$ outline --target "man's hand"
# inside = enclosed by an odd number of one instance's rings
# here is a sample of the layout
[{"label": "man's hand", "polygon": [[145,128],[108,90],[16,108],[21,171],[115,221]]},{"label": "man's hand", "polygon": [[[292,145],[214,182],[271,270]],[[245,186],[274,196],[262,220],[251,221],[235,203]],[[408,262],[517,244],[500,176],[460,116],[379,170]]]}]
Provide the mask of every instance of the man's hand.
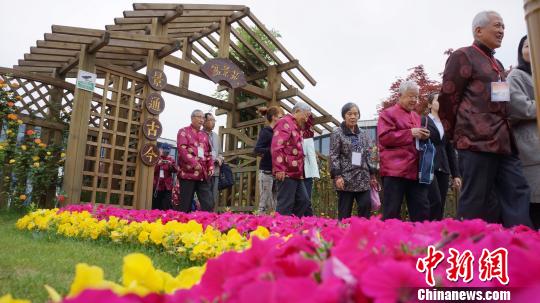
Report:
[{"label": "man's hand", "polygon": [[429,138],[430,134],[430,132],[428,129],[424,128],[412,128],[411,130],[413,137],[423,140]]},{"label": "man's hand", "polygon": [[281,181],[283,181],[284,180],[286,175],[285,176],[285,172],[276,172],[276,180]]},{"label": "man's hand", "polygon": [[344,184],[344,179],[340,176],[335,179],[336,188],[339,190],[343,190],[344,188],[345,182]]}]

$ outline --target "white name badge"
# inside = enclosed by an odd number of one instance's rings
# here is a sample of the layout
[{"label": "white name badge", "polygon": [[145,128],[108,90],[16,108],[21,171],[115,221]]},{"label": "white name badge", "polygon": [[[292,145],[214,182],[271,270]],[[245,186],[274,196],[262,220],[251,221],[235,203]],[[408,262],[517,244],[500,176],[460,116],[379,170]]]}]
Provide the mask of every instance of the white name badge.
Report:
[{"label": "white name badge", "polygon": [[506,102],[510,101],[510,93],[509,86],[507,82],[492,82],[491,85],[491,101],[494,102]]},{"label": "white name badge", "polygon": [[160,169],[159,178],[164,178],[165,177],[164,174],[164,170],[162,169]]},{"label": "white name badge", "polygon": [[362,158],[361,153],[359,152],[352,152],[352,165],[357,166],[361,166]]},{"label": "white name badge", "polygon": [[202,147],[198,147],[198,157],[200,158],[204,158],[204,149]]}]

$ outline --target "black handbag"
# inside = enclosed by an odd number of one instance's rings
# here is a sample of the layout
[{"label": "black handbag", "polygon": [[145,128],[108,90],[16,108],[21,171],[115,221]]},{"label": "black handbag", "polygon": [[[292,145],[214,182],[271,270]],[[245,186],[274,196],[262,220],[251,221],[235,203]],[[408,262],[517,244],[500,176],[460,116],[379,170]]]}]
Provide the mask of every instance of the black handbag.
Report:
[{"label": "black handbag", "polygon": [[234,184],[234,179],[232,171],[229,165],[223,163],[220,168],[220,172],[218,184],[218,190],[221,190],[232,187]]}]

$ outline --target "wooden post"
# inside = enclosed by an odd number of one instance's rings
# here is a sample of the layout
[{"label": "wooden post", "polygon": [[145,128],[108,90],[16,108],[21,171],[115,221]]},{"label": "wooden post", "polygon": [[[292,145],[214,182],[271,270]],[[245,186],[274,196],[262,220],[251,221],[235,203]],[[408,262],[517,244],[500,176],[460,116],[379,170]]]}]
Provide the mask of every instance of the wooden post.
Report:
[{"label": "wooden post", "polygon": [[[88,124],[93,93],[92,92],[76,88],[74,93],[73,106],[70,125],[66,155],[66,162],[65,167],[64,182],[63,186],[67,196],[66,200],[67,204],[80,202],[80,198],[82,185],[84,160],[87,141]],[[82,45],[79,57],[79,70],[87,71],[95,74],[95,54],[88,53],[86,45]]]},{"label": "wooden post", "polygon": [[[529,46],[530,50],[531,62],[533,74],[533,83],[540,84],[540,0],[524,0],[525,18],[527,22]],[[539,131],[540,133],[540,86],[535,84],[535,97],[537,108],[537,120]]]},{"label": "wooden post", "polygon": [[279,101],[277,97],[280,91],[281,85],[281,73],[278,73],[277,70],[276,66],[270,66],[268,67],[267,76],[268,84],[267,89],[270,93],[272,97],[272,98],[269,103],[269,106],[277,106]]},{"label": "wooden post", "polygon": [[229,23],[228,25],[227,18],[228,17],[223,17],[221,18],[220,27],[220,32],[219,30],[220,37],[219,44],[218,57],[221,58],[228,58],[229,56],[230,41],[231,27]]},{"label": "wooden post", "polygon": [[[191,61],[192,53],[192,42],[190,42],[187,38],[183,40],[182,51],[182,59],[187,61],[189,62]],[[189,79],[190,75],[188,72],[182,71],[180,73],[180,81],[179,86],[182,88],[188,89],[189,87]]]},{"label": "wooden post", "polygon": [[[148,166],[143,163],[138,155],[137,162],[136,182],[135,199],[135,207],[138,209],[150,209],[152,204],[153,181],[154,171],[154,166]],[[164,70],[164,58],[159,59],[157,51],[151,50],[148,52],[147,65],[147,71],[154,69]],[[158,116],[153,115],[145,109],[143,109],[141,115],[140,121],[141,125],[141,129],[138,135],[138,151],[147,143],[152,142],[145,137],[142,130],[143,123],[146,119],[151,117],[158,118]],[[156,18],[152,18],[151,34],[153,36],[165,36],[167,33],[167,24],[163,24]],[[145,85],[145,95],[147,96],[152,93],[159,93],[159,91],[154,90],[147,82]]]},{"label": "wooden post", "polygon": [[[61,122],[61,113],[63,94],[63,89],[53,86],[49,91],[49,105],[48,120],[50,121]],[[57,144],[61,146],[63,138],[63,134],[61,130],[44,128],[42,132],[42,141],[47,144]],[[47,191],[44,203],[44,208],[50,208],[54,207],[53,201],[56,197],[56,183],[52,183]],[[55,154],[51,161],[59,161],[60,157],[60,154]],[[65,82],[65,76],[53,75],[58,79]]]}]

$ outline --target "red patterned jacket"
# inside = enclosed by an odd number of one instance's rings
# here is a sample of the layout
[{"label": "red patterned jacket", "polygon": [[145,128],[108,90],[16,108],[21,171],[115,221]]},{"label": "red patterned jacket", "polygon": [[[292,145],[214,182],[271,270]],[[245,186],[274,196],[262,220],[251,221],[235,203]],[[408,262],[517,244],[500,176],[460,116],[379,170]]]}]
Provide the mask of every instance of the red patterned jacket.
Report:
[{"label": "red patterned jacket", "polygon": [[281,172],[285,172],[286,177],[297,179],[304,179],[304,156],[302,144],[303,140],[302,136],[301,129],[296,122],[295,118],[290,114],[288,114],[278,121],[274,127],[274,130],[271,147],[273,173]]},{"label": "red patterned jacket", "polygon": [[415,141],[411,131],[412,128],[420,127],[421,123],[421,118],[415,111],[407,112],[400,104],[397,104],[382,111],[379,117],[377,127],[378,141],[380,160],[380,172],[381,176],[390,176],[416,180],[418,172],[418,152],[415,145]]},{"label": "red patterned jacket", "polygon": [[[212,175],[213,169],[213,163],[208,135],[202,130],[196,130],[191,125],[179,130],[177,136],[178,162],[178,166],[180,171],[179,176],[180,179],[199,181],[207,180]],[[202,156],[200,158],[198,153],[199,147],[202,148]]]},{"label": "red patterned jacket", "polygon": [[508,102],[491,102],[491,82],[499,81],[499,74],[494,67],[500,70],[501,81],[505,81],[505,73],[502,64],[493,57],[493,50],[476,41],[473,46],[461,48],[453,52],[448,59],[444,71],[441,93],[438,99],[440,105],[439,114],[445,130],[453,141],[457,149],[504,154],[510,154],[514,145],[514,141],[508,120]]},{"label": "red patterned jacket", "polygon": [[[153,184],[155,189],[157,185],[157,191],[172,190],[172,185],[173,181],[172,174],[177,172],[176,164],[173,158],[170,156],[161,155],[158,164],[155,166]],[[160,170],[163,170],[163,178],[160,178]]]}]

